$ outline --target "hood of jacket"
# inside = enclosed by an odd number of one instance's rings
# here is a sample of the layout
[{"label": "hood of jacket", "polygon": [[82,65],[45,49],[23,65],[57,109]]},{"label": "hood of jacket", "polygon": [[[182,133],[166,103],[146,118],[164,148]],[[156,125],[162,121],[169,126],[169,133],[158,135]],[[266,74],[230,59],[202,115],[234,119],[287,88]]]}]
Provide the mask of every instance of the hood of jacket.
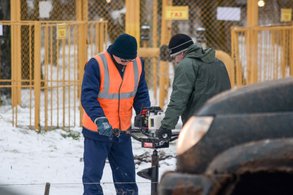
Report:
[{"label": "hood of jacket", "polygon": [[194,58],[203,62],[208,63],[214,62],[216,59],[215,54],[215,50],[211,48],[204,49],[198,45],[196,44],[192,44],[194,45],[189,46],[186,52],[185,57],[190,58]]}]

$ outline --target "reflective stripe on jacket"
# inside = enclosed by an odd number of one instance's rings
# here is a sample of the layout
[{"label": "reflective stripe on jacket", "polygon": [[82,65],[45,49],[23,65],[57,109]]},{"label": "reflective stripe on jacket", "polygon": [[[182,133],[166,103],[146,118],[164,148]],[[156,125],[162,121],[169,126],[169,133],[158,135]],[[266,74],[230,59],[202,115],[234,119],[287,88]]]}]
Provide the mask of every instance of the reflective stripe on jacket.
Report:
[{"label": "reflective stripe on jacket", "polygon": [[[142,71],[142,65],[138,56],[134,61],[127,64],[124,73],[123,78],[121,78],[120,74],[114,63],[111,58],[110,53],[104,52],[94,57],[99,65],[101,82],[98,96],[97,100],[100,104],[103,109],[105,116],[109,121],[112,127],[113,128],[117,128],[121,130],[127,130],[131,126],[131,122],[133,102],[134,98],[136,94],[140,78]],[[83,126],[88,129],[94,131],[98,131],[97,127],[87,114],[84,112],[82,120]]]}]

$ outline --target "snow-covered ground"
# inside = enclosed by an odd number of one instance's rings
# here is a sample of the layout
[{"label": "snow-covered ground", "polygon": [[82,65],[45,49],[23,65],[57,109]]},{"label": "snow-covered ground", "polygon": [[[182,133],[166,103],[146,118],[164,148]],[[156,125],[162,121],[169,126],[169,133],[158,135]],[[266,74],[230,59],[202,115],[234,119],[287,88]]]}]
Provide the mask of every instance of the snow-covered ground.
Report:
[{"label": "snow-covered ground", "polygon": [[[1,163],[0,168],[0,190],[12,190],[23,195],[37,195],[44,194],[46,181],[50,183],[50,195],[80,195],[83,191],[82,181],[83,159],[83,138],[81,134],[81,128],[77,127],[70,132],[66,132],[62,130],[56,130],[44,133],[40,133],[27,129],[12,127],[11,123],[3,118],[4,113],[0,113],[0,159]],[[164,172],[175,168],[175,143],[172,143],[169,148],[163,149],[158,149],[159,155],[164,156],[171,156],[168,158],[160,161],[159,176]],[[136,172],[149,167],[153,149],[143,149],[138,141],[133,140],[133,149],[136,157],[146,155],[143,159],[148,162],[136,160]],[[111,170],[107,162],[101,182],[106,195],[111,194],[116,194],[113,186]],[[151,186],[150,181],[137,176],[137,180],[140,194],[150,195]]]}]

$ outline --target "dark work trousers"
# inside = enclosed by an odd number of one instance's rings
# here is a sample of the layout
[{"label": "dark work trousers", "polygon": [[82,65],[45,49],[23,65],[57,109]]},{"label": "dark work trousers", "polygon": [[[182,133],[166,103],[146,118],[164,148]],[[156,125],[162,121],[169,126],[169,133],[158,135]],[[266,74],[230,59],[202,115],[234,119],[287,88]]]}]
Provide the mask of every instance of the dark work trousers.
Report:
[{"label": "dark work trousers", "polygon": [[113,137],[112,141],[99,141],[95,140],[85,137],[84,144],[84,169],[83,173],[84,195],[98,195],[103,194],[103,191],[100,182],[105,164],[106,159],[107,157],[111,167],[113,179],[116,190],[117,195],[138,195],[138,189],[135,178],[135,167],[133,154],[132,149],[132,144],[130,135],[126,134],[121,134],[119,138]]}]

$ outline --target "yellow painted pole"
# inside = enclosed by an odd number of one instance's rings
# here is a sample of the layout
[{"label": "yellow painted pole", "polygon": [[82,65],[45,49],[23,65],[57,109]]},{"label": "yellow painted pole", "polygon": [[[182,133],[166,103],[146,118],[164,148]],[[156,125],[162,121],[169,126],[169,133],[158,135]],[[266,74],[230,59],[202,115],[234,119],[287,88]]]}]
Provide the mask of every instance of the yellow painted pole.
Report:
[{"label": "yellow painted pole", "polygon": [[44,74],[44,108],[45,114],[44,112],[45,118],[45,123],[44,125],[45,131],[48,131],[48,103],[49,105],[48,96],[48,87],[47,83],[48,73],[49,56],[49,29],[48,24],[45,24],[44,31],[44,41],[45,57],[44,62],[45,70],[43,76]]},{"label": "yellow painted pole", "polygon": [[287,52],[285,52],[289,50],[289,49],[287,40],[290,40],[285,38],[289,38],[289,36],[287,36],[287,32],[289,31],[285,30],[281,30],[280,35],[281,36],[280,39],[281,39],[280,41],[281,47],[283,52],[281,52],[281,74],[283,79],[286,75],[286,65],[288,61]]},{"label": "yellow painted pole", "polygon": [[[78,78],[79,82],[79,86],[80,86],[78,90],[79,97],[80,97],[82,78],[83,80],[84,66],[87,60],[87,43],[86,45],[87,39],[87,26],[85,22],[88,22],[88,0],[75,0],[76,6],[76,17],[78,22],[78,32],[79,30],[78,37],[78,56],[79,72],[79,76]],[[81,125],[83,110],[81,104],[80,107],[80,125]]]},{"label": "yellow painted pole", "polygon": [[82,13],[83,15],[82,11],[82,7],[83,9],[82,2],[83,4],[82,0],[75,0],[76,8],[76,17],[77,21],[81,21],[82,19]]},{"label": "yellow painted pole", "polygon": [[[166,61],[160,60],[160,90],[159,105],[162,109],[165,105],[165,98],[166,100],[169,84],[169,65],[168,61]],[[170,0],[162,0],[162,14],[161,37],[161,45],[167,45],[171,36],[171,25],[172,25],[171,21],[167,21],[166,18],[166,8],[168,5],[172,5],[172,1]]]},{"label": "yellow painted pole", "polygon": [[[258,43],[257,38],[257,31],[255,31],[251,28],[248,30],[247,37],[247,45],[246,49],[247,57],[247,62],[248,78],[248,82],[249,84],[254,83],[257,81],[258,74],[258,70],[257,57],[258,56],[257,47]],[[258,25],[258,9],[257,0],[247,0],[247,26],[249,27],[254,27]]]},{"label": "yellow painted pole", "polygon": [[[237,48],[238,48],[237,45],[237,36],[235,28],[232,28],[231,31],[231,55],[233,56],[234,60],[234,71],[235,69],[233,77],[235,79],[233,84],[237,86],[238,84],[238,73],[237,64],[239,63],[238,60],[240,60],[236,57],[239,55],[239,52]],[[231,82],[232,84],[232,81]]]},{"label": "yellow painted pole", "polygon": [[[62,93],[62,126],[64,130],[65,124],[65,109],[66,93],[66,89],[65,85],[67,84],[65,81],[65,55],[63,55],[61,56],[62,60],[61,64],[62,68],[61,73],[62,71],[62,78],[61,82],[62,88],[61,87]],[[65,44],[66,38],[65,38],[61,40],[61,48],[62,54],[65,54]],[[66,31],[68,30],[68,26],[66,24]]]},{"label": "yellow painted pole", "polygon": [[35,105],[35,129],[38,133],[40,130],[40,104],[41,78],[41,66],[40,62],[41,40],[41,27],[39,22],[35,22],[34,25],[34,69],[34,85]]},{"label": "yellow painted pole", "polygon": [[102,52],[105,48],[105,44],[107,41],[107,22],[105,21],[100,21],[100,23],[96,24],[97,26],[97,34],[99,35],[98,38],[98,52]]},{"label": "yellow painted pole", "polygon": [[[152,29],[153,47],[156,48],[158,47],[158,35],[157,37],[158,31],[158,24],[157,26],[158,20],[158,0],[153,0],[153,14]],[[154,57],[152,58],[153,70],[153,86],[154,96],[155,102],[153,103],[157,104],[157,75],[158,77],[157,69],[157,65],[158,61],[156,57]],[[159,56],[159,55],[160,54],[156,55]],[[158,51],[159,53],[159,50]]]},{"label": "yellow painted pole", "polygon": [[238,29],[234,27],[231,32],[232,32],[231,36],[232,42],[231,40],[232,46],[232,56],[234,57],[235,67],[235,79],[236,79],[235,83],[237,87],[243,85],[243,82],[242,77],[243,73],[242,69],[243,67],[241,65],[240,58],[239,56],[241,55],[239,49],[239,38],[238,40],[239,35],[241,32],[236,30]]},{"label": "yellow painted pole", "polygon": [[138,44],[139,43],[141,42],[140,37],[141,39],[140,34],[140,1],[134,0],[132,1],[135,1],[135,19],[136,17],[135,26],[135,36],[137,40]]},{"label": "yellow painted pole", "polygon": [[19,0],[11,0],[10,8],[11,16],[11,20],[12,24],[11,29],[12,33],[10,34],[12,35],[11,42],[12,42],[11,47],[11,67],[12,89],[12,106],[15,107],[16,105],[21,103],[21,51],[21,27],[20,23],[21,19],[20,14],[20,7],[21,5]]},{"label": "yellow painted pole", "polygon": [[290,41],[289,46],[290,44],[289,48],[290,46],[289,52],[290,64],[290,75],[293,76],[293,55],[290,55],[291,54],[293,53],[293,27],[291,27],[289,33],[290,31]]},{"label": "yellow painted pole", "polygon": [[258,6],[257,4],[258,0],[247,0],[247,26],[257,26],[258,24]]},{"label": "yellow painted pole", "polygon": [[140,1],[134,0],[127,0],[125,1],[126,5],[126,9],[125,24],[125,32],[135,37],[138,43],[139,46],[140,44]]}]

